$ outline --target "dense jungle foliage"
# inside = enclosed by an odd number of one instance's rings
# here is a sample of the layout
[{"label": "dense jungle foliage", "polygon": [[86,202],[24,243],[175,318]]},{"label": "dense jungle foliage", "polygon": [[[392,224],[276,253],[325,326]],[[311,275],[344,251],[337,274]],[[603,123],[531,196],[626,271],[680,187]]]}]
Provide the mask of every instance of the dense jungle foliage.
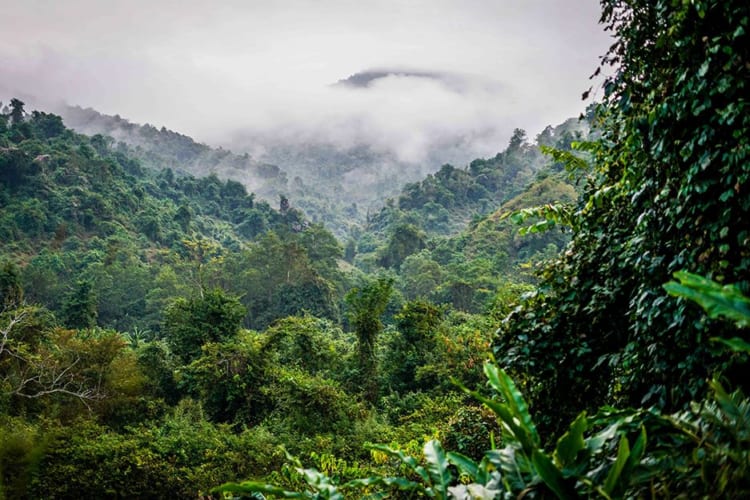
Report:
[{"label": "dense jungle foliage", "polygon": [[[360,231],[370,251],[359,253],[364,243],[345,248],[322,225],[310,222],[285,195],[279,197],[277,210],[248,192],[241,183],[212,175],[196,178],[157,159],[170,157],[172,147],[144,156],[144,145],[133,146],[102,135],[84,136],[66,128],[59,116],[39,111],[27,113],[21,100],[12,99],[0,119],[0,187],[2,240],[0,378],[2,383],[0,461],[1,493],[8,498],[31,496],[66,498],[79,493],[86,496],[189,497],[231,478],[266,477],[284,463],[280,444],[293,453],[341,467],[353,476],[375,464],[364,443],[385,440],[395,445],[418,447],[425,436],[437,436],[475,453],[489,446],[490,432],[498,427],[485,409],[459,393],[449,380],[453,376],[473,386],[481,382],[481,362],[489,356],[492,334],[515,298],[528,288],[530,262],[539,259],[533,248],[504,258],[503,266],[518,271],[519,281],[488,263],[494,247],[514,239],[510,223],[493,217],[475,219],[473,229],[450,237],[431,232],[410,265],[418,270],[422,261],[441,274],[430,283],[418,275],[398,273],[398,266],[381,258],[394,250],[400,217]],[[536,203],[551,179],[571,190],[552,160],[536,177],[524,180],[531,189],[514,188],[506,198],[522,191],[511,203]],[[541,247],[563,245],[563,233],[542,237]],[[523,142],[523,154],[541,164],[538,151]],[[437,176],[439,190],[457,189],[448,177]],[[466,169],[442,168],[474,182]],[[457,219],[464,214],[448,203],[444,209]],[[400,249],[398,259],[409,259],[414,250]],[[477,196],[465,193],[463,204],[477,203]]]},{"label": "dense jungle foliage", "polygon": [[[11,99],[0,118],[0,498],[233,498],[629,498],[662,497],[741,498],[750,495],[750,400],[746,399],[750,314],[748,88],[750,7],[740,1],[602,0],[602,22],[615,41],[602,62],[604,96],[581,119],[545,129],[531,145],[521,129],[495,158],[475,160],[464,168],[446,165],[418,182],[409,182],[379,210],[367,213],[347,202],[322,204],[334,171],[289,184],[282,170],[227,151],[218,153],[181,135],[77,110],[90,135],[73,132],[58,115],[26,110],[23,101]],[[238,182],[246,167],[265,178],[275,207]],[[193,176],[204,168],[217,174]]]}]

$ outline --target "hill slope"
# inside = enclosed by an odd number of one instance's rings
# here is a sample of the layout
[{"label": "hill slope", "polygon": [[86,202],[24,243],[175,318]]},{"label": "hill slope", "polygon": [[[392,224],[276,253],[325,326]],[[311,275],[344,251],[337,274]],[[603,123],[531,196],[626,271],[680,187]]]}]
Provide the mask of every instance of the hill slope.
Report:
[{"label": "hill slope", "polygon": [[[114,146],[101,135],[86,137],[66,128],[59,116],[35,111],[25,117],[21,105],[18,119],[1,117],[0,142],[0,258],[17,264],[27,301],[43,305],[63,317],[78,292],[84,291],[92,313],[85,323],[127,330],[136,327],[159,331],[164,306],[173,298],[189,296],[223,283],[232,283],[228,289],[240,295],[251,314],[245,319],[249,325],[265,324],[305,307],[336,318],[339,299],[333,291],[342,278],[335,262],[341,252],[333,236],[318,225],[311,225],[300,212],[282,203],[278,211],[248,193],[241,183],[211,175],[200,178],[175,173],[170,167],[157,170],[145,166],[125,143]],[[261,260],[274,252],[287,252],[288,259],[267,264],[262,288],[236,276],[231,281],[227,275],[232,267]],[[279,293],[290,293],[297,289],[310,291],[317,298],[308,303],[303,299],[291,305],[274,302]]]}]

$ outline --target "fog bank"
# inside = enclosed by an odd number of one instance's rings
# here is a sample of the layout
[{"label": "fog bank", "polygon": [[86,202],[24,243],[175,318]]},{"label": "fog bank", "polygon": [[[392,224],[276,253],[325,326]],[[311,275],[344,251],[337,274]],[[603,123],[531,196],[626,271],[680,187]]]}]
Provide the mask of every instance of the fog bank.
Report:
[{"label": "fog bank", "polygon": [[[598,4],[595,0],[576,1],[573,9],[569,0],[454,1],[450,0],[382,1],[363,4],[338,0],[227,1],[223,2],[176,1],[12,0],[4,2],[4,35],[0,41],[0,73],[5,101],[13,92],[76,104],[185,133],[209,144],[263,148],[261,138],[319,141],[345,146],[362,142],[393,153],[403,161],[421,161],[436,144],[455,144],[478,155],[488,155],[502,148],[514,127],[526,128],[532,134],[583,110],[580,97],[609,42],[597,24]],[[363,86],[334,84],[367,70],[381,73]]]}]

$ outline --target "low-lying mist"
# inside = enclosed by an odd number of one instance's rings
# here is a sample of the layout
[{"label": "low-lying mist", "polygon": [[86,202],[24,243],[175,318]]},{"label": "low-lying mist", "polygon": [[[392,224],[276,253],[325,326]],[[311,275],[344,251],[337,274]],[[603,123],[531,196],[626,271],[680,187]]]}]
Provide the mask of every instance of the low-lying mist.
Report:
[{"label": "low-lying mist", "polygon": [[431,73],[427,74],[399,72],[384,71],[365,85],[330,85],[293,92],[280,89],[268,93],[261,112],[252,112],[257,106],[248,107],[243,123],[228,135],[211,137],[210,141],[237,151],[247,151],[257,158],[263,158],[269,150],[281,145],[314,143],[327,144],[343,150],[365,145],[380,153],[391,155],[402,163],[422,163],[428,161],[465,162],[475,157],[491,155],[503,148],[514,127],[530,122],[528,109],[521,110],[519,93],[500,82],[464,75]]},{"label": "low-lying mist", "polygon": [[[572,98],[558,102],[532,88],[523,88],[513,83],[465,73],[395,69],[386,69],[375,72],[365,70],[348,78],[355,79],[365,74],[366,84],[346,84],[345,74],[338,83],[300,85],[300,81],[289,81],[283,78],[277,81],[249,82],[245,88],[239,86],[229,91],[211,92],[208,78],[197,75],[190,81],[190,90],[170,82],[150,81],[149,86],[171,88],[171,93],[160,92],[159,99],[131,102],[132,96],[123,95],[123,111],[110,103],[99,106],[83,99],[76,103],[67,98],[65,104],[90,106],[105,114],[120,115],[137,123],[146,122],[192,136],[199,142],[230,149],[237,153],[247,152],[257,159],[279,162],[278,155],[268,153],[282,148],[319,143],[342,151],[364,146],[403,163],[418,164],[429,171],[444,163],[465,164],[474,158],[491,156],[504,148],[514,128],[525,128],[531,137],[547,125],[558,122],[581,111]],[[55,57],[50,56],[45,60],[47,81],[27,84],[23,89],[1,88],[5,99],[17,94],[29,101],[30,106],[60,112],[62,101],[53,99],[58,95],[65,95],[66,83],[61,82],[54,91],[56,77],[67,67],[58,67]],[[17,64],[14,69],[22,76],[35,72]],[[207,90],[194,96],[195,88]],[[139,116],[149,116],[152,120],[139,120]]]}]

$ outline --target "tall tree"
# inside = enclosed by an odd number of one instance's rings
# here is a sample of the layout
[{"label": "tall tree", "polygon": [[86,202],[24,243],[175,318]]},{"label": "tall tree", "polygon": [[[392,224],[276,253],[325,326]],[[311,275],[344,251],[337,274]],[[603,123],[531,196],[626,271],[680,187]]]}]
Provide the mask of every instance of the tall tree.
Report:
[{"label": "tall tree", "polygon": [[426,246],[424,233],[415,226],[411,224],[398,224],[392,231],[386,246],[382,250],[378,260],[381,265],[385,267],[398,269],[407,257],[425,248]]},{"label": "tall tree", "polygon": [[361,385],[366,399],[371,403],[375,403],[379,391],[377,378],[378,374],[377,361],[375,351],[377,338],[383,327],[380,317],[385,311],[392,292],[393,282],[391,278],[380,277],[378,279],[366,282],[363,286],[354,288],[347,294],[345,299],[348,307],[348,316],[357,336],[359,372]]},{"label": "tall tree", "polygon": [[10,102],[11,111],[10,112],[11,125],[17,125],[23,122],[23,118],[25,113],[24,108],[25,103],[16,98],[12,98]]},{"label": "tall tree", "polygon": [[395,318],[398,332],[391,341],[387,358],[387,362],[390,366],[390,384],[393,389],[401,393],[410,391],[430,389],[429,384],[434,385],[434,380],[418,380],[417,370],[426,363],[429,354],[434,351],[436,334],[443,317],[443,311],[438,307],[428,302],[419,300],[405,303]]},{"label": "tall tree", "polygon": [[216,342],[228,340],[237,334],[246,311],[237,298],[226,294],[220,288],[206,291],[200,296],[189,299],[179,298],[167,307],[165,314],[164,332],[168,342],[176,354],[187,364],[201,355],[201,346],[207,342]]},{"label": "tall tree", "polygon": [[91,283],[86,280],[81,280],[76,283],[75,287],[62,304],[62,310],[63,320],[66,326],[70,328],[91,328],[96,326],[98,313],[97,308],[97,300]]}]

